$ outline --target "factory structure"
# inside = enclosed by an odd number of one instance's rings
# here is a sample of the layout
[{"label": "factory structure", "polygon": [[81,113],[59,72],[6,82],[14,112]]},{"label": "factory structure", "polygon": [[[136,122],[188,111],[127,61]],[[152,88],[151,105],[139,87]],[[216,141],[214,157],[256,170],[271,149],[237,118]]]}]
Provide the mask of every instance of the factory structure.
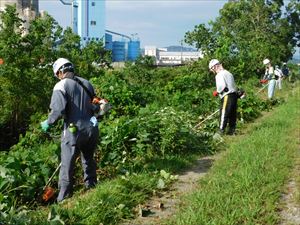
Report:
[{"label": "factory structure", "polygon": [[132,61],[136,60],[140,53],[140,41],[135,37],[130,37],[127,35],[112,31],[106,29],[105,20],[105,0],[60,0],[62,4],[66,5],[70,5],[72,8],[72,27],[73,31],[81,37],[81,42],[82,46],[86,45],[89,41],[103,41],[106,49],[112,51],[112,61],[115,62]]}]

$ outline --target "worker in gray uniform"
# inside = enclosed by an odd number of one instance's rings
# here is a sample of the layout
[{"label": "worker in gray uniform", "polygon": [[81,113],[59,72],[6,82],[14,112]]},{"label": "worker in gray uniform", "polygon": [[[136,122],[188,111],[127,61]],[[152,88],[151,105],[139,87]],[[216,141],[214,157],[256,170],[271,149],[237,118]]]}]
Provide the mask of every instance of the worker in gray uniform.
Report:
[{"label": "worker in gray uniform", "polygon": [[74,179],[73,177],[74,173],[75,160],[80,154],[84,175],[84,182],[87,189],[95,186],[97,182],[96,169],[96,163],[94,159],[94,154],[97,144],[99,133],[97,119],[93,116],[100,108],[96,105],[92,104],[92,100],[90,95],[94,95],[94,90],[90,82],[74,74],[74,66],[68,59],[60,58],[53,63],[53,71],[55,76],[60,80],[54,87],[51,99],[50,107],[51,111],[47,120],[41,122],[42,131],[47,132],[52,125],[62,118],[64,119],[64,126],[61,141],[61,166],[59,176],[59,192],[57,200],[59,202],[72,195]]},{"label": "worker in gray uniform", "polygon": [[221,134],[224,134],[228,123],[229,125],[229,129],[227,134],[231,135],[235,134],[237,114],[237,101],[238,99],[237,90],[233,75],[229,71],[225,70],[220,62],[216,59],[212,59],[209,63],[209,70],[215,74],[216,86],[217,91],[214,91],[214,96],[219,96],[221,100],[220,109],[220,121],[219,130]]}]

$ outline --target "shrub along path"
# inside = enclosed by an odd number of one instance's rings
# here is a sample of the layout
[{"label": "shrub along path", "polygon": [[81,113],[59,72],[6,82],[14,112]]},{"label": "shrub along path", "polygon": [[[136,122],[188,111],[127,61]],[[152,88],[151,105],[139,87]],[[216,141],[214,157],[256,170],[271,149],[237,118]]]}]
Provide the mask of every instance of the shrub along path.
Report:
[{"label": "shrub along path", "polygon": [[[160,196],[155,197],[139,208],[139,217],[123,224],[131,225],[140,224],[238,224],[278,224],[281,220],[282,224],[300,224],[300,209],[299,202],[300,198],[296,191],[299,186],[299,179],[294,178],[299,175],[299,167],[300,162],[299,149],[300,108],[299,101],[299,87],[283,97],[287,102],[270,112],[266,113],[253,123],[243,128],[243,134],[233,137],[225,137],[226,150],[215,155],[198,159],[193,167],[178,176],[178,180],[169,191]],[[286,193],[280,202],[280,196],[282,192]],[[283,187],[289,178],[291,179],[287,186]],[[277,210],[282,211],[279,215]]]}]

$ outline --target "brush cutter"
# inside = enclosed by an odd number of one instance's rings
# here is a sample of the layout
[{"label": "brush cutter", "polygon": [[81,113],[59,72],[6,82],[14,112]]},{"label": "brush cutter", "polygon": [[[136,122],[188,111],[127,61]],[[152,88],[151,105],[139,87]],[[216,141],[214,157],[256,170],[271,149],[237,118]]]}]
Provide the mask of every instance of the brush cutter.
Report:
[{"label": "brush cutter", "polygon": [[260,89],[259,90],[259,91],[255,93],[256,95],[265,89],[268,85],[267,83],[266,85],[262,85],[264,86]]},{"label": "brush cutter", "polygon": [[206,119],[203,120],[195,126],[194,125],[194,129],[196,129],[200,127],[201,125],[202,124],[206,121],[212,118],[215,114],[219,112],[220,110],[219,109],[217,110],[206,118]]},{"label": "brush cutter", "polygon": [[58,172],[61,166],[61,162],[57,167],[54,172],[48,180],[46,184],[43,189],[43,193],[42,198],[44,202],[48,202],[51,198],[52,199],[55,193],[55,189],[49,186],[49,185],[57,172]]}]

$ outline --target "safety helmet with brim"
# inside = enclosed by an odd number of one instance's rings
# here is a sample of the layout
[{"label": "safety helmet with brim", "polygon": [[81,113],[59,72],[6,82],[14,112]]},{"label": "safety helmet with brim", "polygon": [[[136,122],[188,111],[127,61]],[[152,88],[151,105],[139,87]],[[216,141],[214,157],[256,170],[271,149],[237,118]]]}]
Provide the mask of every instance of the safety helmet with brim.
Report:
[{"label": "safety helmet with brim", "polygon": [[212,59],[209,63],[209,68],[210,70],[216,65],[220,64],[219,60],[215,59]]},{"label": "safety helmet with brim", "polygon": [[270,63],[270,60],[266,58],[266,59],[263,60],[263,64],[266,65]]},{"label": "safety helmet with brim", "polygon": [[68,59],[64,58],[60,58],[56,60],[53,64],[53,68],[54,76],[57,77],[57,73],[60,71],[62,71],[66,69],[73,69],[73,65]]}]

